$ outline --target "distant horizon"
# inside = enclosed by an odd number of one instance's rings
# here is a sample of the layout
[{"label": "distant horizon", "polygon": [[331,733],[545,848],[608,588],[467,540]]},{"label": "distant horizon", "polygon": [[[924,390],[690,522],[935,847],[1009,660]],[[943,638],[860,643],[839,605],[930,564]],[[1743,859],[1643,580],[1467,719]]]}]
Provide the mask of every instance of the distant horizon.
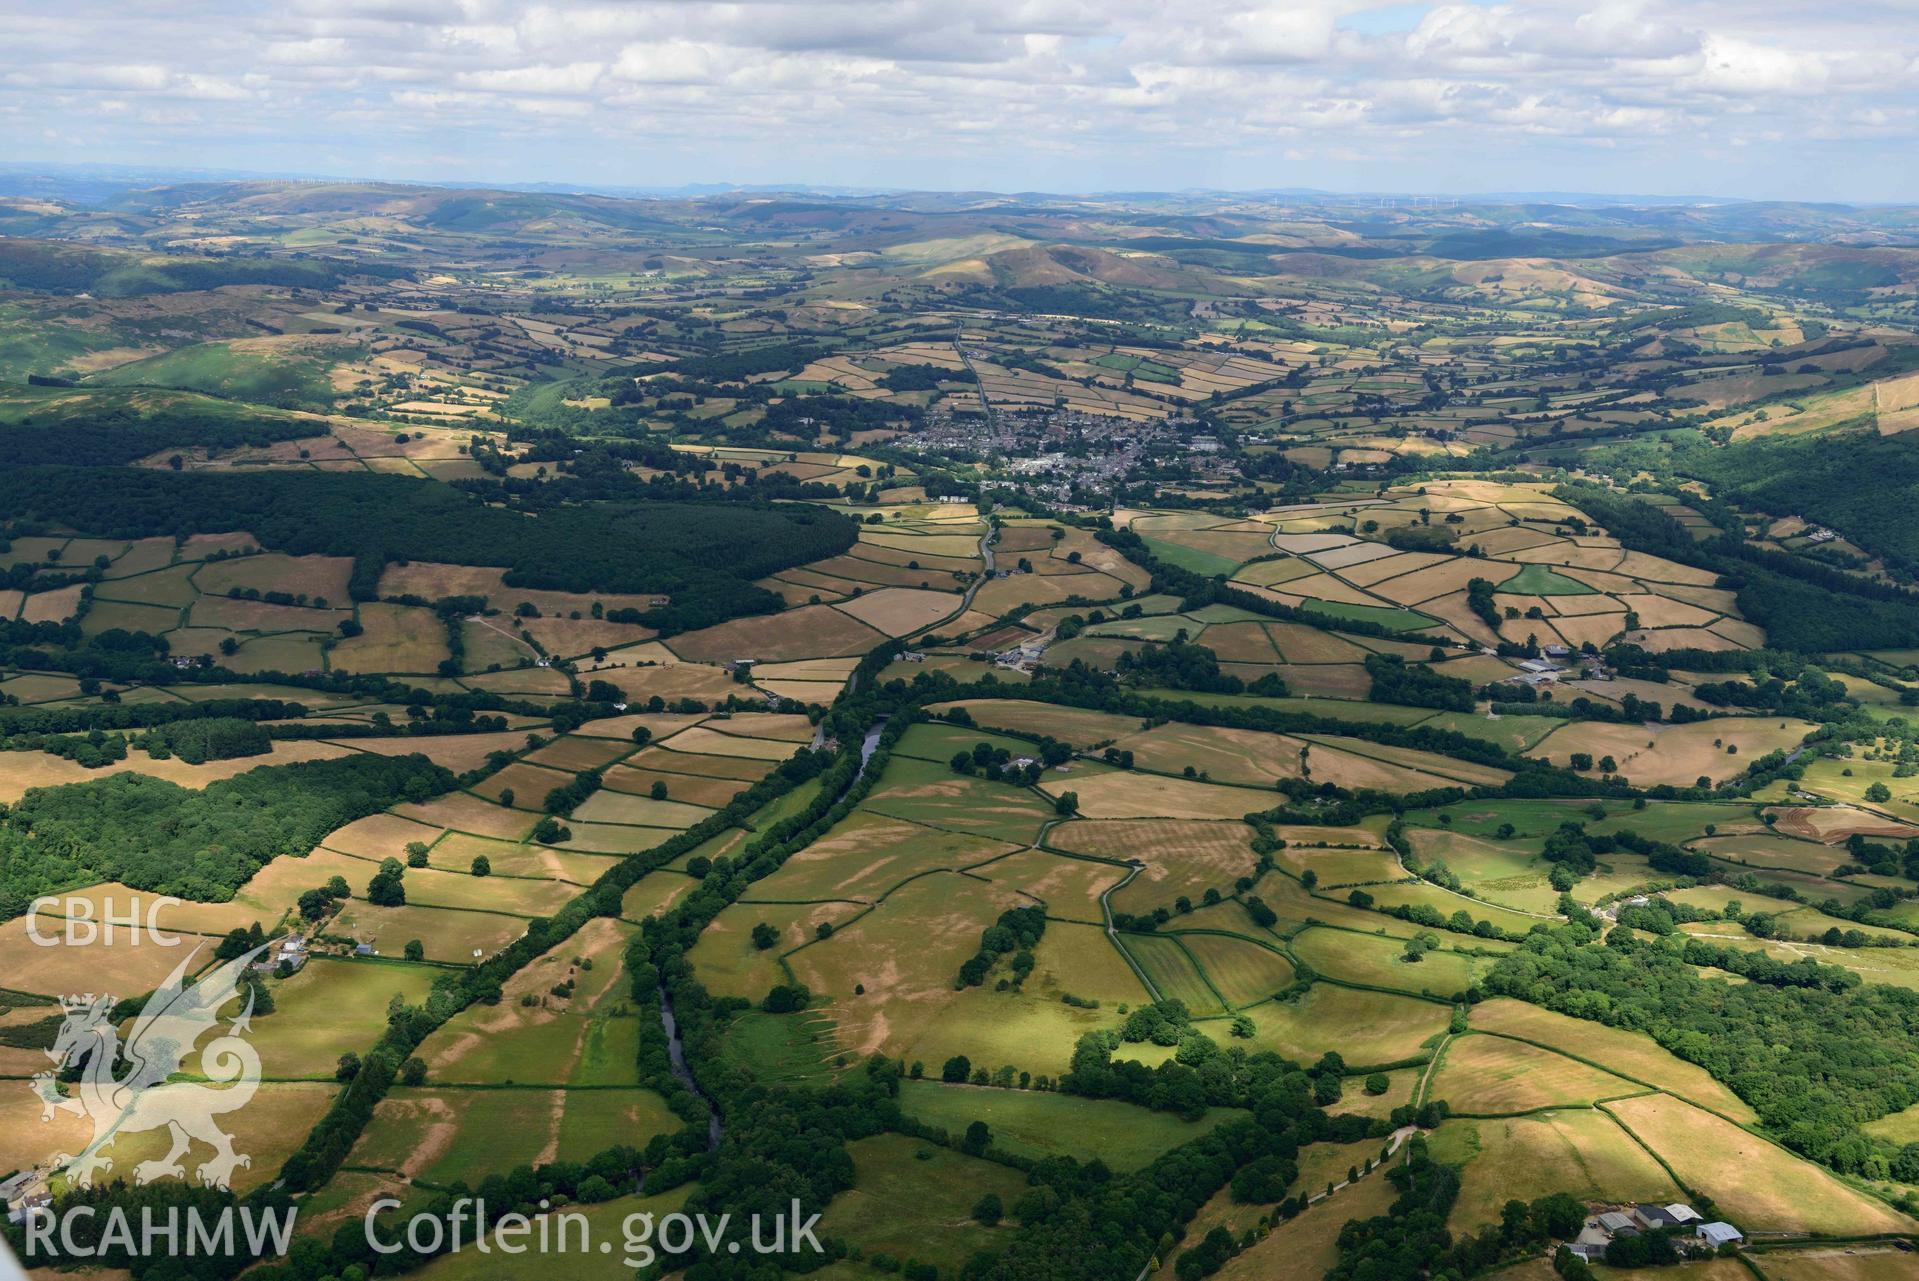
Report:
[{"label": "distant horizon", "polygon": [[1704,192],[1684,194],[1649,192],[1515,188],[1464,190],[1193,186],[1177,188],[1132,187],[1091,189],[835,184],[794,181],[691,180],[675,184],[596,183],[565,179],[517,179],[476,176],[431,178],[271,169],[181,167],[49,160],[0,160],[0,175],[35,176],[86,175],[123,181],[129,189],[157,188],[197,182],[242,183],[364,184],[435,189],[487,190],[640,197],[741,192],[775,194],[782,192],[848,199],[925,195],[1071,199],[1117,199],[1131,197],[1282,197],[1306,200],[1456,201],[1476,203],[1534,202],[1646,206],[1769,204],[1841,206],[1851,208],[1898,208],[1919,206],[1919,200],[1852,200],[1817,196],[1771,197]]}]

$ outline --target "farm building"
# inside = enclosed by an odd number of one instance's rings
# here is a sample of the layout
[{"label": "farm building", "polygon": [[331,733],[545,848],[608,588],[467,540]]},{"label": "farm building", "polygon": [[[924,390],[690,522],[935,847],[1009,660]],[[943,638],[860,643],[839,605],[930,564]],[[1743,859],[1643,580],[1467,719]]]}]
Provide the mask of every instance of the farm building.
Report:
[{"label": "farm building", "polygon": [[1719,1221],[1699,1225],[1694,1233],[1700,1240],[1715,1248],[1729,1244],[1736,1244],[1743,1241],[1743,1234],[1732,1225]]},{"label": "farm building", "polygon": [[1674,1203],[1666,1205],[1641,1205],[1633,1207],[1633,1216],[1641,1226],[1647,1229],[1665,1228],[1699,1223],[1702,1217],[1689,1206],[1682,1203]]},{"label": "farm building", "polygon": [[51,1193],[41,1191],[20,1198],[9,1205],[8,1212],[8,1222],[12,1224],[20,1224],[36,1210],[50,1208],[52,1201]]}]

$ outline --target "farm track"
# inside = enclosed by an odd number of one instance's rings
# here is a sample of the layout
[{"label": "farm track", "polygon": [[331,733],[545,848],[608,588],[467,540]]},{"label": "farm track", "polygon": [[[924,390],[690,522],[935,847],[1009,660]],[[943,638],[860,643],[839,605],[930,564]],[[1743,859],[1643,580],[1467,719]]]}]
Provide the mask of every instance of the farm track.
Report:
[{"label": "farm track", "polygon": [[1424,1105],[1431,1080],[1439,1065],[1442,1057],[1454,1034],[1448,1032],[1435,1049],[1425,1068],[1413,1097],[1415,1107]]},{"label": "farm track", "polygon": [[1144,869],[1143,865],[1135,865],[1127,877],[1101,894],[1099,902],[1105,919],[1104,928],[1109,940],[1139,979],[1156,1002],[1164,999],[1162,994],[1142,967],[1120,941],[1114,923],[1109,898],[1130,883]]}]

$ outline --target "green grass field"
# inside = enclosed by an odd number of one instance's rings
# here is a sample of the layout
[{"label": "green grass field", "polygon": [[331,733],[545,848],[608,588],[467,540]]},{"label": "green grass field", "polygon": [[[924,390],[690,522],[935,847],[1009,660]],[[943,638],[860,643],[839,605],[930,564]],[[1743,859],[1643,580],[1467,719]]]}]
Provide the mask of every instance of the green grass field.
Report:
[{"label": "green grass field", "polygon": [[975,1252],[1009,1242],[1014,1230],[1010,1221],[990,1230],[970,1220],[971,1209],[986,1192],[996,1192],[1008,1207],[1026,1191],[1025,1177],[1007,1168],[899,1135],[881,1134],[849,1144],[855,1168],[855,1188],[833,1199],[822,1220],[819,1232],[843,1237],[869,1253],[883,1252],[902,1260],[916,1260],[955,1273]]},{"label": "green grass field", "polygon": [[1190,954],[1175,937],[1159,935],[1125,934],[1120,937],[1122,945],[1146,974],[1163,997],[1181,1000],[1197,1015],[1223,1013],[1220,996],[1213,991]]},{"label": "green grass field", "polygon": [[1197,1122],[1113,1100],[1088,1099],[1059,1093],[948,1085],[930,1081],[903,1081],[900,1098],[902,1112],[924,1123],[940,1126],[957,1138],[975,1120],[984,1121],[991,1127],[994,1146],[1034,1159],[1066,1155],[1082,1161],[1098,1158],[1117,1171],[1135,1170],[1170,1149],[1205,1134],[1221,1122],[1243,1114],[1231,1109],[1213,1109]]},{"label": "green grass field", "polygon": [[1052,805],[1027,790],[954,774],[946,764],[901,757],[892,758],[863,806],[868,810],[934,827],[1024,844],[1036,841],[1041,825],[1054,816]]},{"label": "green grass field", "polygon": [[111,386],[159,386],[290,408],[325,408],[335,397],[322,360],[294,352],[267,354],[240,348],[235,344],[215,342],[181,348],[164,354],[115,367],[91,378],[91,384]]},{"label": "green grass field", "polygon": [[1145,541],[1155,557],[1181,568],[1206,576],[1231,576],[1243,562],[1234,558],[1172,542],[1166,539],[1147,537]]},{"label": "green grass field", "polygon": [[582,1161],[619,1142],[642,1147],[652,1135],[678,1130],[683,1124],[651,1090],[458,1089],[430,1086],[396,1086],[377,1107],[376,1116],[351,1154],[352,1165],[394,1170],[433,1183],[477,1182],[488,1173],[507,1171],[517,1164],[561,1160]]},{"label": "green grass field", "polygon": [[1429,1140],[1434,1159],[1463,1166],[1461,1192],[1448,1221],[1454,1231],[1469,1231],[1499,1220],[1500,1209],[1511,1198],[1526,1200],[1562,1190],[1582,1199],[1604,1202],[1685,1199],[1665,1170],[1607,1115],[1593,1111],[1572,1110],[1498,1120],[1449,1120]]},{"label": "green grass field", "polygon": [[1536,596],[1597,594],[1594,588],[1558,573],[1541,564],[1529,564],[1497,586],[1496,591],[1507,594]]},{"label": "green grass field", "polygon": [[730,1065],[748,1071],[760,1082],[791,1086],[822,1086],[839,1074],[835,1061],[842,1053],[832,1035],[832,1020],[819,1010],[776,1016],[753,1009],[740,1012],[726,1028],[721,1043],[722,1058]]},{"label": "green grass field", "polygon": [[1295,977],[1294,967],[1276,948],[1243,938],[1219,934],[1181,933],[1178,940],[1230,1006],[1239,1007],[1267,1000],[1290,985]]},{"label": "green grass field", "polygon": [[1445,949],[1425,952],[1417,963],[1405,959],[1405,941],[1315,926],[1289,940],[1294,954],[1317,972],[1343,981],[1446,998],[1462,992],[1477,978],[1492,967],[1492,958],[1473,957]]},{"label": "green grass field", "polygon": [[1417,1057],[1445,1031],[1450,1015],[1446,1005],[1410,997],[1317,983],[1299,999],[1285,1003],[1270,1002],[1246,1010],[1258,1029],[1248,1048],[1268,1049],[1299,1062],[1312,1062],[1331,1049],[1339,1052],[1351,1066],[1397,1062]]},{"label": "green grass field", "polygon": [[337,960],[316,956],[292,976],[273,985],[276,1013],[255,1020],[251,1039],[268,1078],[330,1078],[341,1052],[369,1049],[385,1029],[388,1000],[397,994],[410,1004],[422,1003],[440,971],[429,967],[376,960]]}]

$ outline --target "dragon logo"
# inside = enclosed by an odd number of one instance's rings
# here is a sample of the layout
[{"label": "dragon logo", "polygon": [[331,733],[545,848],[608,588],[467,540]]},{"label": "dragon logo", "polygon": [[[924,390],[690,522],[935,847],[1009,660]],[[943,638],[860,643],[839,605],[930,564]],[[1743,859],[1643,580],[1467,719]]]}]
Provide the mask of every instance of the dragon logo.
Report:
[{"label": "dragon logo", "polygon": [[[226,1189],[236,1168],[250,1165],[215,1118],[243,1107],[257,1093],[262,1067],[256,1051],[245,1039],[254,1005],[253,991],[248,987],[244,1007],[225,1030],[201,1050],[193,1080],[171,1081],[199,1040],[219,1025],[219,1011],[240,993],[242,979],[270,942],[222,964],[193,983],[186,978],[198,950],[186,957],[132,1020],[124,1045],[112,1014],[114,997],[90,995],[61,1000],[66,1017],[48,1054],[56,1066],[35,1076],[30,1084],[43,1103],[42,1122],[52,1121],[57,1111],[81,1115],[93,1125],[92,1139],[79,1154],[58,1154],[49,1176],[64,1175],[73,1187],[90,1186],[96,1173],[110,1170],[114,1162],[101,1151],[123,1135],[169,1129],[171,1147],[164,1157],[141,1162],[132,1170],[137,1184],[186,1175],[182,1160],[196,1139],[212,1148],[215,1155],[197,1168],[200,1183]],[[58,1089],[58,1078],[76,1067],[79,1075],[67,1095]]]}]

